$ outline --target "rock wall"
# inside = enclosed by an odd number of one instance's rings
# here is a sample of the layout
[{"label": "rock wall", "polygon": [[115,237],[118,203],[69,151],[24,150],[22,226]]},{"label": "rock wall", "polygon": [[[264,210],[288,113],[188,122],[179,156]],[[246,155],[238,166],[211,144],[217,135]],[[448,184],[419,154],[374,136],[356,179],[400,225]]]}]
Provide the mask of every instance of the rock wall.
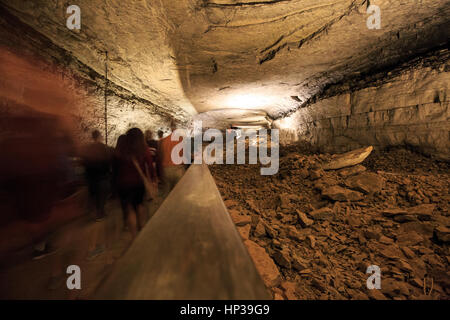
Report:
[{"label": "rock wall", "polygon": [[[98,73],[75,57],[68,51],[59,47],[43,35],[6,12],[1,12],[0,17],[0,72],[2,76],[0,83],[0,114],[4,115],[13,113],[24,112],[29,108],[36,110],[60,115],[69,121],[77,140],[83,143],[89,140],[92,130],[99,129],[103,134],[105,130],[105,76]],[[177,108],[164,108],[150,101],[137,96],[125,88],[109,80],[107,88],[107,99],[108,145],[115,145],[119,135],[125,133],[127,129],[136,126],[143,130],[150,129],[154,131],[167,128],[172,118],[182,122],[189,119],[189,115],[181,113]]]},{"label": "rock wall", "polygon": [[[287,132],[297,131],[297,139],[305,140],[318,147],[324,152],[341,152],[367,145],[383,148],[390,146],[407,146],[412,147],[425,154],[444,159],[450,159],[450,112],[449,108],[450,96],[449,50],[441,50],[428,57],[419,59],[389,71],[329,87],[317,101],[307,104],[288,117],[275,121],[275,126]],[[281,134],[280,136],[292,141],[292,134]]]}]

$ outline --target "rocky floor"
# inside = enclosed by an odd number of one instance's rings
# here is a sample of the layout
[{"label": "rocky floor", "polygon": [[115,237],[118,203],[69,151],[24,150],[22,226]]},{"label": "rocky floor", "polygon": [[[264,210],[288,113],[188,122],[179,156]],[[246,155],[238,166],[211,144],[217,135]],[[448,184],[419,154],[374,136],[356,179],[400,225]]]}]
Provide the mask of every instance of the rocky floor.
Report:
[{"label": "rocky floor", "polygon": [[[307,146],[292,146],[280,150],[280,170],[276,176],[260,176],[260,165],[216,165],[210,167],[228,210],[263,280],[276,299],[450,299],[450,213],[450,172],[448,163],[436,161],[410,151],[400,149],[373,153],[361,164],[337,170],[323,170],[321,166],[333,156],[312,153]],[[368,265],[378,265],[381,270],[381,290],[367,290],[367,280],[371,275],[366,273]]]}]

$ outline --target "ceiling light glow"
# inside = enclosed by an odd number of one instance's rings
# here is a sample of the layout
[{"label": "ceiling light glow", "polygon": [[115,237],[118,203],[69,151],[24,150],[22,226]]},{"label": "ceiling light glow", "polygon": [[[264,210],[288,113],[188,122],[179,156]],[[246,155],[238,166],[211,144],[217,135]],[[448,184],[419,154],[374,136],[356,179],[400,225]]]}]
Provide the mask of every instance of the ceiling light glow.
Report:
[{"label": "ceiling light glow", "polygon": [[233,95],[226,99],[226,103],[227,107],[232,108],[262,108],[275,105],[278,97],[272,96],[252,94],[239,94],[237,95]]}]

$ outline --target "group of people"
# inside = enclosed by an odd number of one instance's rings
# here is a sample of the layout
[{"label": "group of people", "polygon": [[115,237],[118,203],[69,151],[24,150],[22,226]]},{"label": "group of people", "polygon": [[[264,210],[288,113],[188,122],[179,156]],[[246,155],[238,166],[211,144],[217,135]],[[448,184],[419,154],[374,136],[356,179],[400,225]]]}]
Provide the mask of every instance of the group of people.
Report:
[{"label": "group of people", "polygon": [[[110,148],[102,142],[103,137],[98,130],[93,131],[92,136],[93,142],[87,145],[82,153],[82,162],[85,168],[86,177],[90,198],[95,207],[97,221],[101,221],[106,215],[105,206],[107,198],[111,195],[119,198],[123,216],[124,227],[129,230],[134,238],[145,223],[145,215],[144,200],[149,200],[158,196],[165,197],[184,174],[184,167],[173,163],[171,156],[172,149],[179,142],[171,140],[171,134],[163,139],[163,131],[158,132],[159,140],[153,139],[153,134],[149,129],[144,133],[138,128],[132,128],[118,138],[116,148]],[[173,122],[171,128],[173,132],[176,128]]]},{"label": "group of people", "polygon": [[[79,149],[69,131],[57,117],[45,114],[37,113],[32,115],[11,117],[1,123],[4,131],[0,139],[1,150],[9,150],[0,156],[0,196],[3,200],[0,221],[0,259],[28,244],[32,245],[34,259],[40,259],[53,253],[62,246],[57,235],[60,227],[82,215],[84,203],[80,185],[87,184],[91,206],[97,221],[103,221],[107,213],[105,206],[109,198],[117,199],[123,213],[123,226],[135,237],[148,218],[145,201],[154,198],[163,199],[172,189],[184,173],[184,166],[174,164],[171,158],[172,149],[179,142],[171,140],[172,134],[165,137],[162,131],[157,132],[158,139],[153,139],[153,133],[148,130],[144,133],[138,128],[132,128],[118,138],[115,148],[106,145],[100,132],[96,129],[92,133],[92,141]],[[94,231],[95,235],[87,239],[88,256],[102,250],[96,250],[98,246],[103,247],[110,241],[98,241],[101,234],[109,233],[105,228],[105,232]],[[106,227],[107,223],[93,225],[89,230],[101,230]],[[177,127],[172,123],[172,133]]]}]

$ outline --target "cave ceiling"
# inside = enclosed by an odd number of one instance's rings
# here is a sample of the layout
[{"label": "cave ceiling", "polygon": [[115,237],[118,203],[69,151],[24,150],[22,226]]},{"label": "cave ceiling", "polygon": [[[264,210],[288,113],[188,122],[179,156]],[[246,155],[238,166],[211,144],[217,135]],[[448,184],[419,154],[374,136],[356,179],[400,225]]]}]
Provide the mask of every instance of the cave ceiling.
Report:
[{"label": "cave ceiling", "polygon": [[[448,43],[450,0],[379,0],[375,1],[351,0],[136,0],[132,1],[110,0],[79,0],[72,3],[58,0],[13,1],[1,0],[4,6],[21,20],[43,34],[101,75],[104,71],[104,50],[108,51],[110,80],[132,92],[137,96],[151,101],[162,108],[178,108],[191,115],[214,111],[214,120],[223,109],[254,110],[248,114],[253,118],[255,113],[266,112],[270,118],[275,119],[292,112],[328,85],[343,82],[348,78],[388,68]],[[81,30],[77,33],[66,28],[66,8],[71,4],[77,4],[81,9]],[[371,3],[381,8],[381,29],[369,29],[366,24],[369,16],[366,9]]]}]

